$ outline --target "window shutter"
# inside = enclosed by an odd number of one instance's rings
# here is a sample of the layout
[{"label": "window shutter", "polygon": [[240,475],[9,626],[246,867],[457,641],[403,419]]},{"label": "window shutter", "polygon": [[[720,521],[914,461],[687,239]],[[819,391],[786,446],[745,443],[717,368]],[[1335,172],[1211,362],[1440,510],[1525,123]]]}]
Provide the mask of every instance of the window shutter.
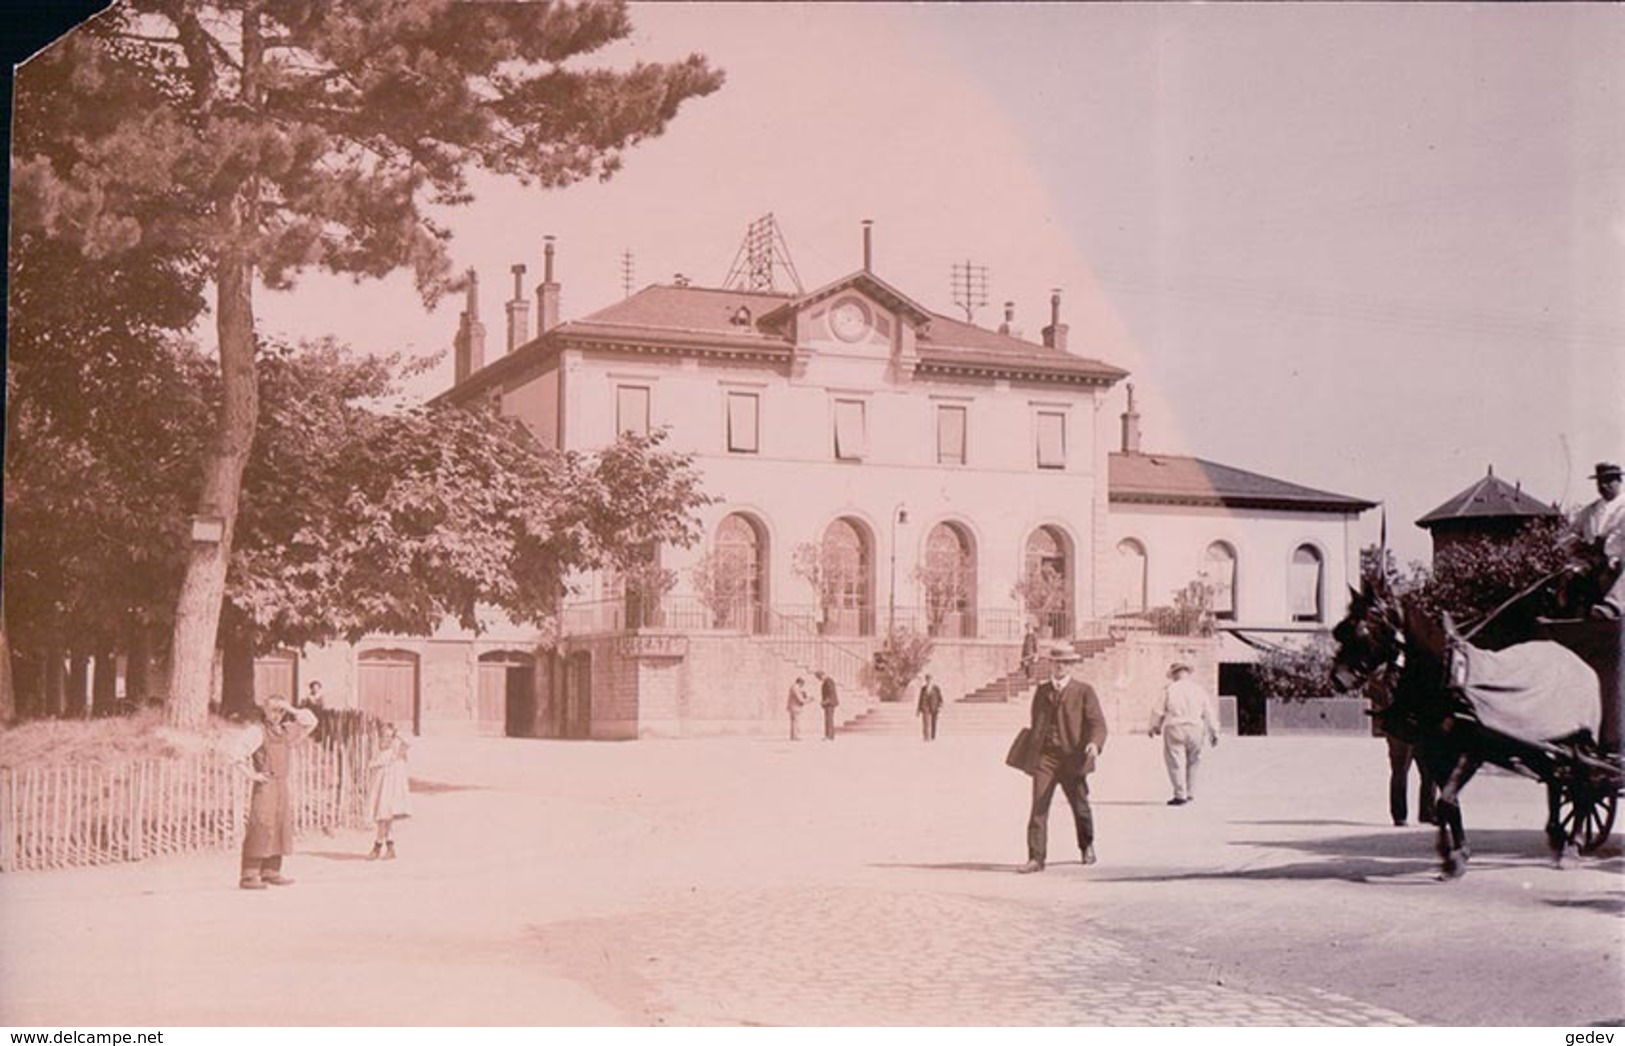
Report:
[{"label": "window shutter", "polygon": [[866,451],[865,403],[855,400],[838,400],[835,404],[835,453],[837,458],[843,460],[862,460]]},{"label": "window shutter", "polygon": [[938,463],[963,465],[966,461],[966,408],[958,406],[939,406],[937,415],[938,421]]},{"label": "window shutter", "polygon": [[1065,428],[1065,415],[1060,413],[1042,412],[1037,415],[1038,457],[1038,467],[1043,468],[1066,468]]},{"label": "window shutter", "polygon": [[630,433],[641,436],[648,435],[650,427],[650,391],[647,387],[633,386],[618,386],[616,403],[617,419],[617,434]]},{"label": "window shutter", "polygon": [[729,452],[756,453],[759,448],[759,400],[757,394],[733,392],[728,394],[727,435],[727,444]]}]

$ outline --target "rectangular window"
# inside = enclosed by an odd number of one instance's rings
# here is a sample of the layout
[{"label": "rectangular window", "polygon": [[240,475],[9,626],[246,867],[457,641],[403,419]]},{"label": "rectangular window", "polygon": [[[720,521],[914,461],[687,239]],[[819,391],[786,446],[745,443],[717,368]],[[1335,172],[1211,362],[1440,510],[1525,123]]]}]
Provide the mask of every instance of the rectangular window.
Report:
[{"label": "rectangular window", "polygon": [[966,461],[966,407],[939,405],[937,411],[937,460],[939,464],[965,465]]},{"label": "rectangular window", "polygon": [[620,385],[616,391],[616,434],[630,433],[640,436],[648,436],[650,429],[650,389],[645,386]]},{"label": "rectangular window", "polygon": [[1037,463],[1039,468],[1054,469],[1065,469],[1066,463],[1065,414],[1053,412],[1038,412],[1037,417]]},{"label": "rectangular window", "polygon": [[834,405],[835,411],[835,455],[838,460],[862,460],[866,452],[866,432],[865,403],[860,400],[836,400]]},{"label": "rectangular window", "polygon": [[729,392],[727,396],[727,450],[736,453],[757,453],[759,449],[759,396],[755,393]]}]

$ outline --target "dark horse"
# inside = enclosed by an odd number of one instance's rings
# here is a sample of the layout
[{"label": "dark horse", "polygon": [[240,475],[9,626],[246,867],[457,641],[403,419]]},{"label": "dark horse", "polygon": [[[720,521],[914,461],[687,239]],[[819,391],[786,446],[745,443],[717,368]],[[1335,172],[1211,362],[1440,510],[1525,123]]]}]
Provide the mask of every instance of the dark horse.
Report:
[{"label": "dark horse", "polygon": [[[1545,745],[1532,745],[1483,726],[1456,678],[1452,678],[1451,648],[1455,637],[1447,617],[1441,624],[1396,596],[1385,582],[1368,582],[1353,596],[1347,617],[1332,630],[1338,646],[1333,665],[1333,683],[1342,692],[1365,686],[1387,689],[1391,699],[1386,708],[1374,713],[1383,732],[1415,746],[1417,760],[1440,786],[1436,806],[1437,846],[1445,879],[1461,876],[1469,854],[1458,798],[1463,788],[1485,762],[1522,771],[1543,781],[1547,788],[1548,816],[1545,832],[1556,863],[1560,868],[1568,833],[1562,818],[1563,796],[1556,774],[1549,772]],[[1583,743],[1578,735],[1559,739],[1559,743]],[[1556,644],[1527,644],[1529,648]]]}]

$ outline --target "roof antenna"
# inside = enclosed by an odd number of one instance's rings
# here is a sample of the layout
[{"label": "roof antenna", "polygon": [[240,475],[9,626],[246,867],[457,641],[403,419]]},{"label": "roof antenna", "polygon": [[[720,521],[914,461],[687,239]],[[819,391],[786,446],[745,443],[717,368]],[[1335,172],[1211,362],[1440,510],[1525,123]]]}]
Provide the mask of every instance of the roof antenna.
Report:
[{"label": "roof antenna", "polygon": [[749,225],[724,283],[724,288],[752,292],[774,292],[778,290],[775,278],[777,273],[783,272],[798,295],[805,293],[784,238],[771,211]]}]

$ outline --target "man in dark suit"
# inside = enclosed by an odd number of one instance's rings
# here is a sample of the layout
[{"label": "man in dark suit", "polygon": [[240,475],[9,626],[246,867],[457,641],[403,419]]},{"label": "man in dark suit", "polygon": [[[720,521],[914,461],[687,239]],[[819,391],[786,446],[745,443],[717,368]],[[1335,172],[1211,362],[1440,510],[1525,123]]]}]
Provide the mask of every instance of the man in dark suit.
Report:
[{"label": "man in dark suit", "polygon": [[917,715],[922,718],[922,735],[924,741],[932,741],[936,738],[938,717],[943,703],[941,689],[934,683],[931,674],[926,674],[919,695],[917,705]]},{"label": "man in dark suit", "polygon": [[1026,770],[1032,777],[1032,797],[1027,832],[1028,861],[1017,870],[1024,874],[1043,871],[1046,862],[1048,813],[1054,791],[1059,785],[1072,810],[1083,865],[1095,863],[1093,822],[1086,776],[1095,769],[1095,758],[1103,749],[1107,734],[1105,718],[1094,690],[1088,685],[1071,677],[1071,671],[1080,657],[1071,646],[1062,646],[1051,652],[1052,678],[1036,687],[1031,713],[1034,757]]},{"label": "man in dark suit", "polygon": [[820,670],[815,672],[815,676],[821,680],[821,696],[820,703],[823,711],[825,736],[825,740],[833,740],[835,736],[835,710],[839,703],[836,684],[832,677]]}]

